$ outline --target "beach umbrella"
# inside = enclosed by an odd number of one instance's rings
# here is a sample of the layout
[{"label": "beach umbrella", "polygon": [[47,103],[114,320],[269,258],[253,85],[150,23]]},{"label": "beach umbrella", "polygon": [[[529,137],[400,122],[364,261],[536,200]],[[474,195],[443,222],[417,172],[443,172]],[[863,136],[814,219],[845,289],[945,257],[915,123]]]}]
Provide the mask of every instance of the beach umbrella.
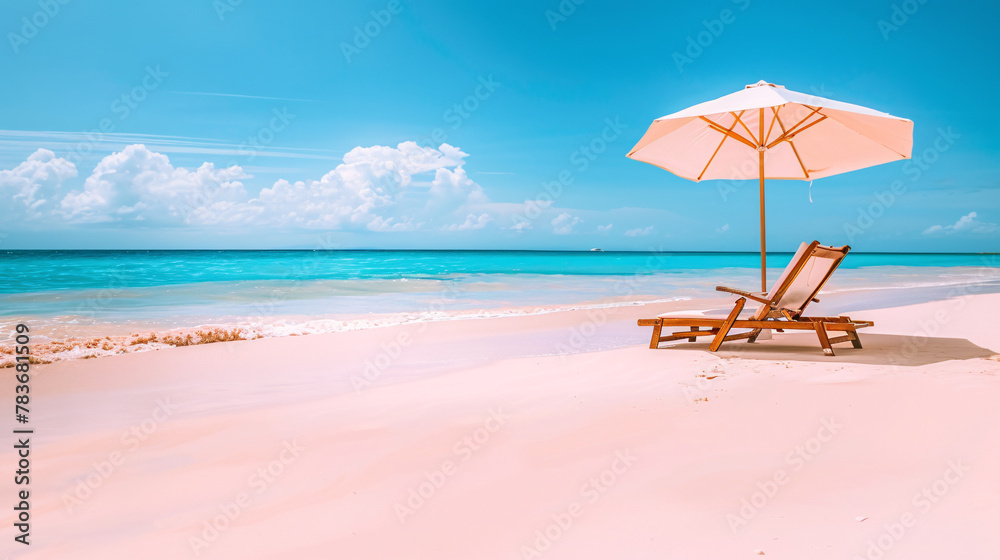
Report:
[{"label": "beach umbrella", "polygon": [[715,179],[742,180],[759,178],[761,251],[761,291],[767,291],[766,271],[765,179],[795,179],[807,181],[911,157],[913,121],[863,107],[789,90],[782,86],[760,81],[734,93],[656,119],[636,146],[629,153],[627,157],[655,165],[694,182]]}]

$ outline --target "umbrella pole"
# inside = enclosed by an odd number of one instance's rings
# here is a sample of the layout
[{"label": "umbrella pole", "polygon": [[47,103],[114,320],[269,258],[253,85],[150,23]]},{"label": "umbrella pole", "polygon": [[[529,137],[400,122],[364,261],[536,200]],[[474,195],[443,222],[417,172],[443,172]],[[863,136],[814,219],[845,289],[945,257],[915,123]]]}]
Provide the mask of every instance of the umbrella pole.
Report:
[{"label": "umbrella pole", "polygon": [[760,212],[761,244],[761,292],[767,292],[766,267],[766,239],[765,216],[765,184],[764,161],[764,151],[759,151],[759,168]]}]

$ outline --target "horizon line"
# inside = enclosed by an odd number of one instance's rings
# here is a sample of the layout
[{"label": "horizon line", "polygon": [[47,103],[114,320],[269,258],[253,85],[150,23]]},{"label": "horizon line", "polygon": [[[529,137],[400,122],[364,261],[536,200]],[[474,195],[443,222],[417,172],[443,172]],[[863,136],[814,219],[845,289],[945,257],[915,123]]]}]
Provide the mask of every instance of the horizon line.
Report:
[{"label": "horizon line", "polygon": [[[587,249],[572,250],[566,249],[413,249],[395,248],[391,249],[379,248],[259,248],[248,249],[244,248],[204,248],[196,249],[174,248],[160,248],[156,249],[0,249],[3,253],[24,252],[293,252],[463,252],[523,252],[556,253],[649,253],[761,255],[759,251],[740,251],[646,250],[605,250],[595,251]],[[1000,252],[941,252],[883,251],[852,251],[851,254],[882,255],[1000,255]],[[794,254],[794,251],[768,251],[767,254]]]}]

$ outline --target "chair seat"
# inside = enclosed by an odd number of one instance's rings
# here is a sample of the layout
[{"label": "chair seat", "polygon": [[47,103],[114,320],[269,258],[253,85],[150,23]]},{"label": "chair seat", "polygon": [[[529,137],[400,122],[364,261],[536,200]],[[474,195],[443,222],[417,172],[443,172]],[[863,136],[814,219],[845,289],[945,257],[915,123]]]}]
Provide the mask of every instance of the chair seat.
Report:
[{"label": "chair seat", "polygon": [[668,312],[657,315],[657,318],[665,318],[682,316],[702,316],[707,318],[711,318],[710,316],[706,315],[704,311],[678,311],[674,312]]},{"label": "chair seat", "polygon": [[[724,309],[713,309],[711,310],[705,310],[668,312],[657,315],[657,318],[695,317],[710,319],[725,319],[728,314],[728,310]],[[748,318],[753,316],[756,312],[758,308],[746,308],[739,313],[739,318]]]}]

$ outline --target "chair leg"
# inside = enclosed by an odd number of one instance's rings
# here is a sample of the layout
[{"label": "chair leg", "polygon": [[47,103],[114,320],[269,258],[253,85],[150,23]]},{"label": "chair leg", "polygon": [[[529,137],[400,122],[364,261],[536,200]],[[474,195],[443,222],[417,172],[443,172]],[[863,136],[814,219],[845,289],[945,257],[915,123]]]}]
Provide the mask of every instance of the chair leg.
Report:
[{"label": "chair leg", "polygon": [[[693,326],[692,328],[691,326],[691,330],[696,332],[700,330],[701,329],[697,326]],[[690,342],[695,342],[697,341],[697,337],[691,337],[687,339]]]},{"label": "chair leg", "polygon": [[815,321],[813,325],[819,339],[819,341],[823,349],[824,354],[828,356],[833,356],[835,355],[826,332],[825,325],[822,321]]},{"label": "chair leg", "polygon": [[662,326],[662,322],[658,320],[653,328],[652,337],[650,343],[650,349],[654,349],[658,348],[659,342]]},{"label": "chair leg", "polygon": [[733,309],[721,326],[719,330],[711,344],[709,349],[713,352],[717,351],[725,339],[733,324],[742,310],[746,302],[746,298],[741,297],[737,300]]},{"label": "chair leg", "polygon": [[751,334],[748,338],[747,342],[750,343],[754,343],[758,337],[761,333],[763,329],[754,329]]},{"label": "chair leg", "polygon": [[861,349],[862,345],[858,334],[856,329],[850,329],[847,333],[852,343],[853,347],[857,349]]}]

